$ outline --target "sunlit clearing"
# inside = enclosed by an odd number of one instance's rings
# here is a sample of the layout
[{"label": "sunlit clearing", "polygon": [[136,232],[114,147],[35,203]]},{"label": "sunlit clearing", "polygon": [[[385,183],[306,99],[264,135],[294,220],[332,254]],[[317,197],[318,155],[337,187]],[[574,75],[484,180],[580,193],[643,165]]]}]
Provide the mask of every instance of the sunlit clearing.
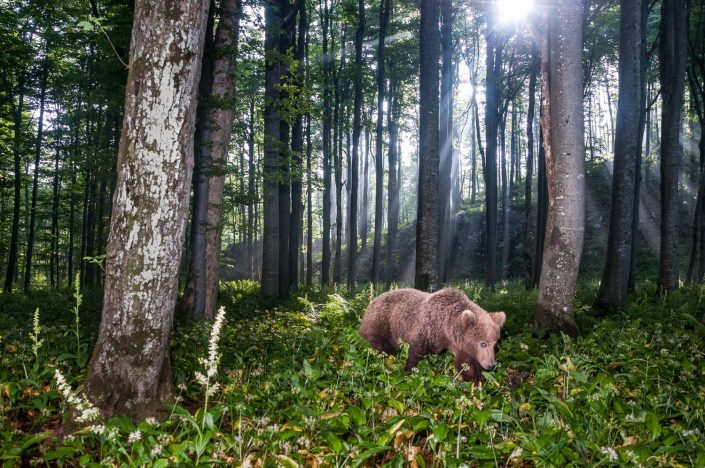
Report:
[{"label": "sunlit clearing", "polygon": [[500,23],[506,24],[519,22],[526,19],[534,6],[533,0],[498,0],[496,4],[497,12],[497,17]]}]

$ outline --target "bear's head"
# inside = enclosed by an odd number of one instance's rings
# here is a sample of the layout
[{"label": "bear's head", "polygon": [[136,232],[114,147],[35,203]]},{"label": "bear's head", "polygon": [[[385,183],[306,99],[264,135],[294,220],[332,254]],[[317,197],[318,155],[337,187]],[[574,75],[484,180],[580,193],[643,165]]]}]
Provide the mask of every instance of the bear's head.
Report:
[{"label": "bear's head", "polygon": [[495,345],[500,336],[500,330],[506,319],[506,314],[502,312],[487,312],[478,306],[461,312],[458,318],[460,322],[454,327],[455,349],[470,357],[484,370],[491,370],[496,367],[495,352]]}]

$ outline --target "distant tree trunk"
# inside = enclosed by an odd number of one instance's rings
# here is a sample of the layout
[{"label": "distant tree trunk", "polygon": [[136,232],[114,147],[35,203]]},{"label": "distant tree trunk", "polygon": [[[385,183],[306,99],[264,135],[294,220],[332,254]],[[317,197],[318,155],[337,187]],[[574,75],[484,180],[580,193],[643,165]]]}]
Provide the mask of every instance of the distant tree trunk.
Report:
[{"label": "distant tree trunk", "polygon": [[[297,288],[299,281],[299,270],[298,266],[300,253],[300,235],[303,223],[303,203],[302,196],[303,174],[302,168],[303,134],[303,120],[305,115],[301,112],[297,112],[292,133],[292,168],[291,193],[291,210],[289,240],[289,284],[290,288]],[[299,12],[299,18],[296,49],[294,58],[297,62],[297,68],[295,82],[296,86],[303,90],[304,84],[304,69],[305,41],[307,28],[306,3],[301,1]]]},{"label": "distant tree trunk", "polygon": [[438,285],[438,235],[439,213],[439,92],[438,59],[440,54],[439,5],[438,0],[420,0],[420,40],[419,137],[418,203],[416,233],[416,259],[415,288],[422,290],[434,290]]},{"label": "distant tree trunk", "polygon": [[613,113],[612,108],[612,103],[609,84],[609,76],[605,75],[604,79],[605,91],[606,95],[608,112],[610,128],[610,132],[609,139],[612,144],[610,149],[614,154],[615,148],[615,126]]},{"label": "distant tree trunk", "polygon": [[536,80],[540,65],[540,52],[535,45],[532,49],[531,67],[529,74],[528,99],[527,121],[526,125],[527,141],[527,155],[525,185],[524,208],[524,220],[523,224],[524,236],[524,250],[523,255],[524,263],[523,274],[525,286],[529,288],[533,286],[532,275],[531,238],[531,218],[532,196],[532,187],[534,156],[534,134],[533,130],[534,126],[536,86]]},{"label": "distant tree trunk", "polygon": [[[208,1],[150,2],[136,0],[130,57],[132,65],[127,84],[124,122],[119,151],[117,177],[107,254],[104,301],[99,335],[89,367],[85,388],[87,396],[106,416],[125,415],[136,419],[158,414],[173,394],[168,345],[176,297],[179,267],[188,209],[188,195],[193,166],[193,140],[198,86],[208,7]],[[164,116],[164,108],[171,110]]]},{"label": "distant tree trunk", "polygon": [[[291,146],[291,128],[285,108],[284,112],[280,112],[279,159],[279,285],[279,298],[288,298],[290,286],[289,252],[293,247],[289,245],[291,228],[290,224],[292,199],[291,194],[292,167]],[[295,42],[295,28],[296,8],[292,7],[287,0],[281,0],[278,5],[281,18],[279,27],[281,31],[279,47],[280,57],[288,57]],[[289,66],[288,59],[280,60],[280,82],[288,84],[293,82],[293,73]],[[280,97],[277,105],[281,106],[289,99],[290,95],[287,87],[280,87]]]},{"label": "distant tree trunk", "polygon": [[638,148],[640,115],[642,107],[641,98],[641,31],[641,0],[620,0],[619,65],[619,80],[618,101],[614,155],[610,224],[605,265],[595,306],[598,310],[609,311],[617,309],[626,299],[628,292],[633,238],[632,234],[634,207],[634,195],[636,180],[636,167]]},{"label": "distant tree trunk", "polygon": [[500,162],[501,166],[500,170],[501,188],[501,216],[502,238],[502,252],[500,268],[501,274],[501,279],[506,279],[507,275],[509,255],[509,246],[510,242],[509,235],[509,207],[510,193],[509,181],[507,171],[506,144],[506,130],[508,114],[508,108],[503,113],[500,126]]},{"label": "distant tree trunk", "polygon": [[452,155],[452,124],[453,120],[451,104],[452,98],[452,50],[453,46],[452,29],[453,17],[452,0],[440,0],[441,20],[441,30],[440,34],[442,61],[441,67],[439,141],[440,152],[439,177],[439,227],[438,280],[442,285],[446,280],[446,266],[449,253],[450,241],[450,206]]},{"label": "distant tree trunk", "polygon": [[378,286],[380,279],[380,265],[383,217],[383,187],[384,179],[383,148],[384,111],[383,106],[385,99],[385,46],[384,42],[389,18],[389,11],[391,4],[390,0],[385,0],[380,3],[380,29],[378,39],[377,62],[377,113],[375,143],[375,199],[374,234],[372,273],[372,282]]},{"label": "distant tree trunk", "polygon": [[583,90],[582,45],[583,5],[581,0],[557,0],[548,18],[548,31],[550,47],[544,43],[542,62],[542,83],[545,112],[543,117],[544,137],[547,143],[546,158],[549,206],[546,241],[535,316],[535,326],[576,335],[578,330],[574,320],[573,302],[583,243],[585,216]]},{"label": "distant tree trunk", "polygon": [[49,58],[45,57],[43,63],[41,73],[41,85],[39,105],[39,116],[37,126],[37,136],[36,141],[31,203],[30,216],[27,245],[24,284],[24,289],[25,293],[29,292],[31,280],[32,264],[32,260],[35,241],[37,201],[38,189],[39,167],[43,138],[43,124],[47,86]]},{"label": "distant tree trunk", "polygon": [[361,251],[364,252],[367,247],[368,228],[369,216],[369,165],[370,143],[370,133],[367,128],[365,131],[365,154],[363,168],[362,206],[360,216],[360,227]]},{"label": "distant tree trunk", "polygon": [[195,133],[195,152],[193,182],[193,194],[189,265],[184,295],[179,308],[185,309],[187,317],[191,320],[202,319],[205,315],[206,281],[206,258],[205,260],[208,199],[208,193],[209,185],[208,180],[211,169],[211,129],[208,117],[209,98],[212,92],[213,82],[214,41],[213,32],[215,17],[215,0],[210,0],[203,53],[201,74],[198,92],[198,102]]},{"label": "distant tree trunk", "polygon": [[[362,87],[363,60],[362,51],[364,37],[365,19],[365,6],[363,0],[358,0],[358,26],[355,37],[355,64],[354,87],[353,131],[352,142],[352,158],[350,166],[351,178],[349,186],[350,190],[349,211],[349,231],[348,252],[349,256],[348,279],[348,287],[350,291],[354,291],[357,271],[357,244],[358,174],[360,143],[361,125]],[[382,49],[384,44],[384,31],[386,24],[381,20],[379,36]],[[381,11],[386,9],[382,4]],[[383,18],[383,12],[379,16]]]},{"label": "distant tree trunk", "polygon": [[60,280],[59,269],[59,201],[61,180],[59,174],[59,170],[61,147],[61,138],[57,133],[55,144],[56,143],[54,165],[54,172],[52,188],[52,210],[51,233],[51,248],[50,271],[50,283],[51,289],[57,288]]},{"label": "distant tree trunk", "polygon": [[313,177],[311,161],[312,152],[311,135],[311,117],[308,113],[306,116],[306,136],[307,144],[306,155],[307,183],[307,230],[306,267],[306,284],[307,288],[311,287],[313,283],[313,212],[312,203],[313,181]]},{"label": "distant tree trunk", "polygon": [[678,215],[680,204],[679,189],[678,185],[680,168],[679,136],[681,126],[687,50],[687,9],[685,0],[663,0],[661,8],[660,40],[659,47],[659,73],[661,84],[661,94],[663,103],[661,145],[661,242],[657,290],[662,293],[677,289],[679,281],[678,256],[678,242],[679,224]]},{"label": "distant tree trunk", "polygon": [[258,201],[255,192],[256,174],[255,151],[255,131],[254,127],[255,117],[255,97],[253,94],[250,98],[247,141],[248,147],[248,198],[247,215],[248,219],[247,230],[247,265],[246,269],[249,279],[253,279],[256,271],[254,257],[255,257],[254,242],[255,231],[254,226],[256,217],[255,212]]},{"label": "distant tree trunk", "polygon": [[650,2],[642,0],[641,5],[640,31],[641,35],[640,60],[640,112],[638,146],[636,161],[635,184],[633,207],[632,226],[631,257],[629,277],[629,290],[634,292],[636,285],[636,262],[640,239],[639,224],[640,195],[642,183],[642,164],[643,156],[642,140],[646,129],[645,149],[648,156],[650,145],[650,111],[647,107],[650,93],[647,80],[648,70],[650,60],[647,57],[647,38],[648,20],[650,9]]},{"label": "distant tree trunk", "polygon": [[333,279],[334,283],[340,283],[342,279],[342,241],[343,225],[342,202],[342,190],[343,186],[342,175],[342,146],[343,120],[341,108],[343,99],[342,84],[343,79],[341,78],[346,62],[346,33],[344,30],[341,42],[341,57],[339,67],[334,79],[334,114],[333,119],[334,123],[333,132],[333,157],[335,185],[335,208],[336,212],[335,235],[335,246],[333,264],[334,264]]},{"label": "distant tree trunk", "polygon": [[[212,321],[216,315],[219,280],[224,183],[227,170],[227,159],[234,118],[232,103],[236,85],[235,80],[236,60],[238,47],[241,0],[224,0],[221,5],[221,11],[215,38],[214,50],[215,56],[213,63],[211,98],[216,103],[208,109],[206,118],[210,127],[210,158],[211,170],[207,177],[208,189],[205,238],[205,317]],[[244,183],[243,176],[240,183]]]},{"label": "distant tree trunk", "polygon": [[280,93],[279,89],[280,77],[279,48],[280,24],[280,12],[278,0],[270,0],[265,3],[265,57],[264,136],[263,178],[263,243],[262,266],[262,292],[264,296],[271,297],[279,295],[279,257],[280,253],[279,198],[280,123],[279,110]]},{"label": "distant tree trunk", "polygon": [[[396,121],[399,114],[399,107],[400,107],[396,80],[392,77],[389,84],[389,110],[387,114],[387,121],[389,136],[388,161],[388,208],[387,213],[388,217],[387,236],[387,286],[391,285],[397,270],[397,245],[399,214],[399,191],[400,181],[398,177],[397,168],[399,164],[398,159],[397,147],[398,139],[398,130]],[[390,72],[393,71],[393,61],[390,65]]]},{"label": "distant tree trunk", "polygon": [[[329,285],[330,279],[331,247],[330,243],[331,215],[330,211],[331,203],[331,85],[331,65],[330,60],[325,60],[322,65],[323,79],[323,121],[322,125],[323,155],[323,194],[322,225],[323,230],[322,237],[322,258],[321,277],[322,285]],[[328,39],[331,17],[328,4],[328,0],[324,0],[324,10],[321,16],[322,28],[322,49],[323,57],[329,57]]]},{"label": "distant tree trunk", "polygon": [[484,170],[486,218],[486,284],[493,290],[497,277],[497,194],[497,141],[500,116],[499,101],[499,80],[501,79],[502,57],[504,42],[503,38],[498,37],[499,33],[490,25],[487,32],[486,83],[485,118],[486,145]]},{"label": "distant tree trunk", "polygon": [[69,233],[67,257],[67,289],[71,290],[74,283],[74,244],[75,222],[75,209],[77,201],[77,196],[75,192],[76,178],[76,163],[78,159],[78,119],[76,119],[73,126],[72,151],[71,164],[71,183],[69,217]]},{"label": "distant tree trunk", "polygon": [[17,273],[18,247],[18,242],[20,219],[21,189],[21,181],[22,177],[21,168],[22,146],[22,130],[24,106],[25,88],[25,75],[21,72],[18,85],[18,98],[16,106],[14,99],[10,99],[14,119],[13,132],[13,137],[14,185],[13,212],[13,218],[11,232],[11,237],[9,249],[8,262],[4,287],[4,292],[10,293]]}]

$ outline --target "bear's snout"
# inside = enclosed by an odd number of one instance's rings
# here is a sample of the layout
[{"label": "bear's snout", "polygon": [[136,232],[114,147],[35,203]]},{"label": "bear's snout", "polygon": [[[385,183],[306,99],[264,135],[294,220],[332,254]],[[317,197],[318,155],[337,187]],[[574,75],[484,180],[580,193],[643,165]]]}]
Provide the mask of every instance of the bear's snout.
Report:
[{"label": "bear's snout", "polygon": [[494,371],[497,367],[497,363],[496,361],[492,361],[491,363],[482,365],[483,369],[487,371]]}]

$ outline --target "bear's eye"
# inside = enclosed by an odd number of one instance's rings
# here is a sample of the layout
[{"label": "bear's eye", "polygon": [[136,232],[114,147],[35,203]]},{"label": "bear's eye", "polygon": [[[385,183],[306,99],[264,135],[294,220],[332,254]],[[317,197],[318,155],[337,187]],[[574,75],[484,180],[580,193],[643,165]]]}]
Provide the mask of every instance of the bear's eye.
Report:
[{"label": "bear's eye", "polygon": [[485,342],[481,342],[480,345],[483,348],[487,348],[488,344]]}]

